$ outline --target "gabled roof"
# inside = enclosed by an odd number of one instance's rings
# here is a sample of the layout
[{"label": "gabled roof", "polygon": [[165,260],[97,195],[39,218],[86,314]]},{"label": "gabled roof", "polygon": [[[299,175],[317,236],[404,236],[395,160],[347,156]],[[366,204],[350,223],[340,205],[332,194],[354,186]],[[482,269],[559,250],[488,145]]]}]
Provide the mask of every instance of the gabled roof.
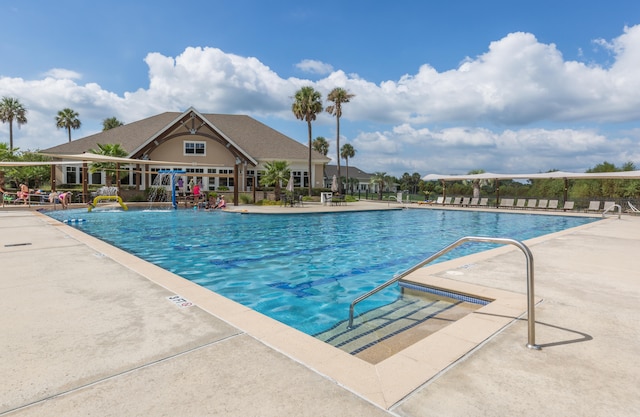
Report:
[{"label": "gabled roof", "polygon": [[[357,167],[349,165],[348,169],[348,173],[350,178],[356,178],[363,181],[369,181],[372,176],[372,174],[363,171]],[[325,165],[325,178],[331,178],[335,175],[337,175],[337,165]],[[346,177],[347,171],[346,166],[341,165],[341,175]]]},{"label": "gabled roof", "polygon": [[[308,148],[299,142],[246,115],[203,114],[196,113],[204,119],[208,125],[226,139],[252,158],[258,160],[308,160]],[[173,128],[183,116],[196,109],[190,108],[185,113],[167,112],[66,143],[40,151],[49,154],[78,154],[86,152],[90,149],[97,149],[99,144],[118,144],[127,151],[129,158],[164,130]],[[328,162],[330,159],[315,151],[312,151],[312,160],[319,162]]]}]

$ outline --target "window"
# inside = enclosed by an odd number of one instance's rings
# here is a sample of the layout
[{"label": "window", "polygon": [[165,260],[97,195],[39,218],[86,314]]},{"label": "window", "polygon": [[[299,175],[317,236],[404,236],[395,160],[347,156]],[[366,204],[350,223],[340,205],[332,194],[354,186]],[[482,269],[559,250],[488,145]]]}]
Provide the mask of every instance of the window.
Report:
[{"label": "window", "polygon": [[77,171],[76,167],[67,167],[66,170],[66,183],[69,184],[76,184],[77,182]]},{"label": "window", "polygon": [[184,144],[184,154],[187,155],[202,155],[202,156],[206,155],[206,143],[204,142],[185,141]]}]

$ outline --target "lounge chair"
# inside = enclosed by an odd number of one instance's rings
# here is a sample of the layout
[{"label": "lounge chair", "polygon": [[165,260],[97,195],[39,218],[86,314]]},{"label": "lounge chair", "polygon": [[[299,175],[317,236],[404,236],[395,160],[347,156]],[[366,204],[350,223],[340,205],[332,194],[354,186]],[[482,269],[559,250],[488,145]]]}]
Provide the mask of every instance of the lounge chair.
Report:
[{"label": "lounge chair", "polygon": [[615,204],[615,202],[613,201],[605,201],[603,211],[606,211],[612,209]]},{"label": "lounge chair", "polygon": [[527,202],[527,208],[536,208],[537,204],[537,199],[528,199]]},{"label": "lounge chair", "polygon": [[479,205],[479,201],[480,199],[475,197],[473,198],[471,198],[469,205],[472,206],[477,206]]},{"label": "lounge chair", "polygon": [[504,198],[500,200],[500,207],[509,208],[513,208],[514,204],[514,199],[512,198]]},{"label": "lounge chair", "polygon": [[444,204],[444,197],[440,196],[438,198],[437,196],[436,204]]},{"label": "lounge chair", "polygon": [[462,197],[454,197],[453,200],[452,205],[460,205],[462,200]]},{"label": "lounge chair", "polygon": [[574,209],[574,201],[565,201],[564,205],[563,206],[563,211],[572,210]]},{"label": "lounge chair", "polygon": [[483,207],[487,207],[488,205],[488,198],[486,197],[480,199],[479,206]]},{"label": "lounge chair", "polygon": [[640,214],[640,210],[635,207],[629,200],[627,203],[629,207],[629,209],[627,209],[627,212],[633,214],[637,215]]},{"label": "lounge chair", "polygon": [[548,207],[547,207],[548,209],[557,210],[558,208],[559,201],[557,200],[549,200]]},{"label": "lounge chair", "polygon": [[471,198],[467,197],[463,197],[462,200],[461,205],[464,206],[469,206],[470,204]]},{"label": "lounge chair", "polygon": [[453,197],[445,197],[443,204],[444,205],[451,205],[453,200]]},{"label": "lounge chair", "polygon": [[600,201],[590,201],[589,206],[586,211],[599,211],[600,209]]},{"label": "lounge chair", "polygon": [[540,201],[539,199],[538,207],[536,208],[541,209],[546,209],[548,205],[548,200],[546,199],[541,199]]},{"label": "lounge chair", "polygon": [[515,207],[519,209],[523,209],[525,208],[526,200],[522,198],[519,198],[517,201],[516,205]]}]

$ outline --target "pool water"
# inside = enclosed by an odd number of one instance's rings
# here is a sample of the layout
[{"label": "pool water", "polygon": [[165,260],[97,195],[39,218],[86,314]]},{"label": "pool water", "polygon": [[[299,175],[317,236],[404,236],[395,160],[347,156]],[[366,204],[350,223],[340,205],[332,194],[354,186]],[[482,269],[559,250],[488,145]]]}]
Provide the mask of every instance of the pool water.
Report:
[{"label": "pool water", "polygon": [[[89,213],[84,209],[51,212],[47,214],[89,234],[244,305],[309,334],[316,334],[348,318],[349,304],[357,297],[464,236],[503,237],[524,240],[598,220],[593,218],[507,213],[435,210],[403,210],[305,214],[243,214],[230,212],[182,210],[95,210]],[[399,289],[394,286],[357,305],[356,314],[398,299]],[[451,259],[495,247],[491,244],[473,242],[462,245],[444,256],[440,260]]]}]

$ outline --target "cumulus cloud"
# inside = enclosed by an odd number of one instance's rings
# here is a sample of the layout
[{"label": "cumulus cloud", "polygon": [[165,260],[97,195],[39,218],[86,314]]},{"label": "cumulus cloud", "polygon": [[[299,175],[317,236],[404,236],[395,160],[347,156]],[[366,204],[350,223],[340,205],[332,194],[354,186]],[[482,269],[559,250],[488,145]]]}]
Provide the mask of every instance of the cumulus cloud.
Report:
[{"label": "cumulus cloud", "polygon": [[[343,87],[356,96],[344,107],[341,122],[341,143],[352,142],[357,152],[352,164],[369,171],[384,171],[398,175],[405,171],[458,173],[476,169],[491,171],[545,171],[549,169],[583,170],[605,160],[638,163],[639,135],[629,130],[627,124],[640,120],[640,72],[640,26],[626,27],[620,36],[609,41],[597,40],[615,59],[607,66],[566,60],[555,45],[541,43],[530,33],[512,33],[491,43],[485,52],[476,57],[466,57],[457,68],[439,72],[426,62],[416,73],[377,83],[346,73],[320,61],[305,60],[295,65],[298,69],[324,77],[314,81],[293,77],[284,79],[256,58],[231,54],[214,47],[189,47],[173,58],[153,51],[145,57],[150,84],[119,96],[94,83],[79,84],[80,74],[72,70],[52,68],[42,79],[30,80],[0,76],[0,95],[18,97],[28,109],[29,122],[15,134],[15,144],[25,149],[46,148],[66,141],[65,132],[56,130],[53,121],[58,110],[68,106],[79,112],[84,126],[72,136],[80,137],[100,131],[102,119],[114,116],[127,123],[165,111],[182,111],[191,105],[203,112],[242,114],[292,124],[283,132],[306,144],[306,127],[291,115],[292,96],[301,86],[312,85],[325,96],[335,87]],[[314,123],[314,136],[325,136],[334,146],[335,118],[323,112]],[[8,135],[8,125],[0,125],[0,138]],[[626,132],[617,127],[626,125]]]},{"label": "cumulus cloud", "polygon": [[320,61],[314,60],[306,59],[296,64],[296,68],[304,72],[315,74],[319,74],[323,75],[331,73],[333,71],[333,67],[329,64]]},{"label": "cumulus cloud", "polygon": [[57,79],[82,79],[81,74],[75,71],[71,70],[58,68],[53,68],[55,69],[51,69],[45,73],[45,76]]}]

